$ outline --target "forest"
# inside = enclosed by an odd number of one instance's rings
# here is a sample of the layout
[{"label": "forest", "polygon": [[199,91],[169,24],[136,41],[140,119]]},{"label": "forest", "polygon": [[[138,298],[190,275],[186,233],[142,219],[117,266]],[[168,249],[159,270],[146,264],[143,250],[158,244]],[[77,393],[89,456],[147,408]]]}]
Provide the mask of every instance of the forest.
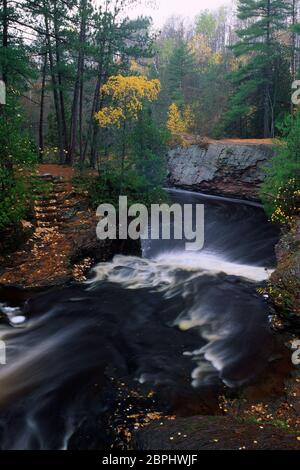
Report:
[{"label": "forest", "polygon": [[[6,104],[1,105],[0,125],[1,171],[0,227],[4,229],[19,222],[26,212],[33,192],[35,164],[51,162],[76,167],[78,188],[89,191],[94,204],[107,198],[113,200],[122,191],[148,202],[163,198],[160,190],[166,175],[165,156],[167,145],[186,144],[193,141],[205,143],[206,138],[257,138],[286,139],[291,131],[299,128],[299,119],[296,115],[297,107],[291,104],[292,85],[299,77],[300,52],[299,5],[297,0],[241,0],[213,11],[203,10],[193,19],[171,16],[160,30],[154,27],[150,18],[128,16],[138,3],[134,0],[106,0],[95,2],[87,0],[24,1],[2,0],[0,8],[1,29],[0,62],[2,88],[6,90]],[[275,211],[274,201],[281,187],[286,187],[297,166],[298,152],[282,146],[262,196],[267,195],[266,205]],[[284,170],[278,162],[284,152]],[[99,173],[93,179],[88,169]]]}]

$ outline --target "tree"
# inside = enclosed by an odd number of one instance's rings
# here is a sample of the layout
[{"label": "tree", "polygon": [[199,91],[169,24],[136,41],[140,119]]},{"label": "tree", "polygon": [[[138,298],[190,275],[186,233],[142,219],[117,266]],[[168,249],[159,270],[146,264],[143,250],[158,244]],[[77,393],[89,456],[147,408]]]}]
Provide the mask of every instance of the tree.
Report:
[{"label": "tree", "polygon": [[47,52],[44,52],[44,59],[42,67],[42,79],[41,90],[40,103],[39,124],[39,159],[41,163],[43,161],[44,147],[44,130],[45,100],[46,84],[47,64],[47,60],[48,56]]},{"label": "tree", "polygon": [[185,41],[180,41],[178,45],[174,49],[166,68],[165,91],[169,97],[169,101],[173,102],[180,108],[182,108],[186,102],[188,96],[192,96],[190,92],[193,87],[196,76],[196,67],[194,55]]},{"label": "tree", "polygon": [[292,0],[291,3],[291,15],[292,19],[291,32],[291,73],[292,79],[294,82],[296,75],[296,29],[298,28],[295,29],[297,17],[297,0]]},{"label": "tree", "polygon": [[[41,0],[25,0],[21,2],[10,0],[9,2],[3,1],[4,8],[0,8],[0,15],[3,25],[1,37],[1,48],[0,67],[5,75],[8,61],[12,69],[16,67],[13,44],[19,42],[30,52],[31,62],[30,67],[37,72],[38,81],[36,87],[41,92],[37,99],[39,103],[39,119],[37,136],[39,143],[41,161],[45,146],[57,147],[60,163],[73,163],[78,157],[82,165],[90,151],[90,164],[94,166],[99,150],[99,128],[94,119],[95,112],[102,107],[99,89],[109,76],[119,73],[128,73],[131,59],[150,54],[151,36],[149,32],[150,20],[146,18],[131,20],[127,18],[126,12],[129,7],[135,4],[138,0],[99,0],[96,6],[89,0]],[[23,64],[16,72],[20,79],[24,73]],[[36,105],[30,94],[26,98]],[[30,84],[30,92],[34,91],[35,84]],[[82,113],[86,102],[87,111]],[[30,109],[29,113],[35,114],[35,110]],[[21,47],[15,49],[20,53]],[[50,90],[52,97],[46,92]]]},{"label": "tree", "polygon": [[26,168],[29,173],[35,162],[35,151],[31,141],[24,129],[24,121],[20,104],[20,98],[25,96],[26,91],[31,79],[36,77],[30,58],[30,49],[19,36],[10,34],[11,29],[15,27],[15,18],[20,12],[18,5],[3,0],[0,10],[0,17],[2,25],[0,32],[1,43],[0,48],[0,74],[6,86],[6,105],[0,108],[0,116],[0,230],[18,223],[26,211],[30,199],[29,180],[27,174],[21,175],[20,168]]},{"label": "tree", "polygon": [[150,22],[148,18],[139,18],[136,20],[130,20],[126,17],[124,18],[125,9],[135,4],[136,0],[117,0],[111,1],[106,0],[104,3],[104,8],[100,8],[94,15],[94,33],[92,39],[90,58],[96,66],[96,73],[93,97],[82,161],[85,160],[89,147],[90,149],[90,166],[94,168],[99,151],[99,133],[100,129],[94,118],[95,113],[100,110],[103,105],[103,100],[99,93],[101,86],[107,81],[109,77],[120,73],[124,74],[129,72],[131,59],[141,57],[151,57],[150,51],[152,40],[149,30],[150,26]]},{"label": "tree", "polygon": [[5,85],[7,84],[7,73],[5,61],[6,61],[8,45],[8,23],[9,19],[8,14],[8,4],[7,0],[3,0],[2,5],[3,3],[1,15],[3,24],[2,41],[2,52],[4,56],[3,57],[4,59],[2,64],[2,79]]},{"label": "tree", "polygon": [[[85,60],[85,47],[87,27],[87,22],[90,11],[88,7],[88,0],[81,0],[78,13],[80,20],[79,39],[77,45],[78,52],[76,76],[73,95],[73,99],[71,111],[70,136],[70,146],[68,154],[67,163],[72,164],[74,160],[77,145],[78,131],[79,131],[80,147],[80,160],[82,161],[83,156],[82,135],[83,91],[84,68]],[[79,123],[79,129],[78,128],[78,121]]]},{"label": "tree", "polygon": [[271,216],[273,221],[286,224],[292,220],[292,216],[299,214],[300,178],[299,164],[300,144],[300,112],[298,109],[294,116],[289,116],[285,130],[285,135],[277,149],[275,156],[273,157],[267,170],[267,177],[261,188],[261,194],[267,213]]},{"label": "tree", "polygon": [[171,133],[173,135],[177,135],[182,133],[187,132],[187,127],[183,117],[176,104],[172,103],[169,108],[167,123],[167,128]]},{"label": "tree", "polygon": [[155,107],[155,117],[162,123],[166,122],[170,104],[175,103],[182,114],[186,106],[190,106],[194,119],[193,125],[189,127],[189,132],[195,132],[202,135],[211,135],[218,126],[220,118],[227,106],[230,90],[230,82],[225,78],[235,64],[233,53],[226,48],[227,41],[232,40],[233,36],[228,34],[229,29],[232,28],[232,19],[230,15],[230,11],[224,8],[212,12],[205,11],[195,18],[194,26],[188,25],[182,20],[172,18],[168,20],[156,42],[156,54],[151,71],[152,77],[158,77],[162,85],[162,90],[159,101]]},{"label": "tree", "polygon": [[131,120],[136,121],[143,109],[145,101],[152,102],[157,100],[160,90],[160,82],[157,80],[149,80],[145,77],[141,76],[124,76],[120,75],[110,77],[106,84],[101,87],[101,95],[109,98],[111,102],[109,106],[103,107],[95,116],[96,120],[103,129],[112,126],[121,129],[122,135],[121,166],[121,171],[123,175],[126,153],[126,127]]},{"label": "tree", "polygon": [[[251,122],[259,136],[261,133],[257,130],[262,126],[263,130],[262,135],[266,137],[274,136],[275,129],[276,109],[279,100],[278,98],[280,87],[285,84],[280,79],[281,70],[286,70],[285,83],[290,81],[288,66],[288,50],[284,43],[279,41],[279,33],[287,28],[286,20],[290,12],[290,5],[283,0],[239,0],[238,11],[238,18],[247,22],[245,27],[238,31],[239,41],[232,47],[235,53],[241,60],[239,68],[231,77],[237,90],[233,96],[230,104],[231,108],[227,115],[227,123],[239,123],[241,129],[241,121]],[[285,99],[285,107],[288,101]]]},{"label": "tree", "polygon": [[130,155],[134,166],[134,170],[139,176],[143,185],[142,193],[144,193],[143,197],[148,203],[152,202],[156,202],[161,198],[163,199],[162,189],[166,179],[167,170],[166,169],[166,159],[168,134],[163,126],[158,126],[153,117],[151,107],[146,103],[134,124],[129,140],[130,150]]},{"label": "tree", "polygon": [[217,21],[214,14],[208,10],[204,10],[196,19],[196,33],[206,37],[207,41],[207,45],[212,49],[215,48],[215,44],[217,27]]},{"label": "tree", "polygon": [[110,133],[111,143],[103,161],[99,159],[99,174],[94,185],[90,189],[91,198],[97,203],[104,199],[115,203],[121,193],[129,197],[130,202],[142,202],[149,204],[162,198],[161,184],[165,177],[165,161],[167,133],[164,127],[159,126],[153,121],[152,110],[153,103],[157,100],[160,90],[160,83],[157,79],[152,80],[142,76],[125,76],[120,75],[110,77],[106,83],[101,87],[101,98],[104,104],[95,116],[95,121],[103,131]]}]

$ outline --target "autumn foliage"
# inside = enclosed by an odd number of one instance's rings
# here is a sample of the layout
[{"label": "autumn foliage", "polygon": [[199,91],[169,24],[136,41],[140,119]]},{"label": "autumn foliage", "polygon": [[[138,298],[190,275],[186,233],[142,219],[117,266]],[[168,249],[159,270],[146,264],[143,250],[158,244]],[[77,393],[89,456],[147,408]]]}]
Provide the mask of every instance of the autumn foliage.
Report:
[{"label": "autumn foliage", "polygon": [[122,121],[129,119],[137,120],[139,113],[142,111],[145,101],[154,102],[158,97],[161,88],[159,80],[150,80],[143,76],[126,76],[119,75],[110,77],[106,84],[101,87],[101,94],[105,97],[111,97],[111,104],[103,108],[98,112],[96,113],[95,117],[101,127],[105,128],[106,127],[113,126],[120,127]]},{"label": "autumn foliage", "polygon": [[179,136],[182,134],[187,133],[193,129],[194,123],[194,118],[193,113],[190,106],[186,106],[182,113],[176,104],[172,103],[169,108],[168,116],[167,121],[167,128],[170,132],[172,136]]}]

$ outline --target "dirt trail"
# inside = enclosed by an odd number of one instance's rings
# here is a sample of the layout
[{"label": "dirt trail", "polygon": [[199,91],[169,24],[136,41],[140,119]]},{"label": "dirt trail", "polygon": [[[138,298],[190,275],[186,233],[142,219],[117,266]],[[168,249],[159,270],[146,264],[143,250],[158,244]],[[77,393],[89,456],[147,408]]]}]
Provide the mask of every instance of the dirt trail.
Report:
[{"label": "dirt trail", "polygon": [[269,138],[251,139],[231,138],[217,139],[213,139],[209,137],[196,135],[192,134],[183,133],[181,135],[186,145],[195,145],[206,146],[212,144],[218,144],[232,146],[254,146],[261,145],[274,146],[274,140]]},{"label": "dirt trail", "polygon": [[208,139],[208,142],[214,144],[221,144],[242,145],[274,145],[274,143],[272,139],[249,139],[230,138],[226,139],[216,140],[212,139]]},{"label": "dirt trail", "polygon": [[62,284],[71,279],[82,280],[84,271],[92,264],[92,258],[83,255],[96,248],[97,242],[95,229],[96,223],[94,211],[90,208],[87,198],[73,192],[72,179],[74,172],[73,168],[56,165],[39,165],[38,170],[38,179],[44,188],[36,190],[36,199],[34,205],[34,223],[32,235],[21,249],[11,254],[2,256],[1,263],[5,268],[0,277],[0,284],[7,285],[15,285],[26,288],[41,287]]}]

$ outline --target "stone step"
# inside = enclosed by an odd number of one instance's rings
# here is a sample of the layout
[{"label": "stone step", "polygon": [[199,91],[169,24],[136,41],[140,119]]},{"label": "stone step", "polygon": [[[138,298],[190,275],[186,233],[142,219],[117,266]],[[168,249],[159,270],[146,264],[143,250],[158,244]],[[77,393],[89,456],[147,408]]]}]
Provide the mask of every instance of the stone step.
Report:
[{"label": "stone step", "polygon": [[58,195],[67,194],[67,191],[63,188],[56,188],[52,191],[50,192],[54,195]]},{"label": "stone step", "polygon": [[73,206],[73,203],[68,201],[67,199],[53,199],[49,200],[46,200],[48,201],[42,200],[36,201],[36,206],[41,207],[39,208],[47,210],[47,208],[55,210],[54,208],[56,207],[60,209],[63,207],[64,207],[68,208]]},{"label": "stone step", "polygon": [[65,180],[54,180],[53,183],[55,186],[67,186],[67,184]]},{"label": "stone step", "polygon": [[53,215],[49,214],[50,213],[45,214],[43,213],[39,213],[38,216],[38,221],[50,221],[48,222],[56,221],[58,218],[57,213],[53,213]]},{"label": "stone step", "polygon": [[46,228],[53,227],[53,223],[52,222],[42,221],[38,220],[37,223],[37,227]]},{"label": "stone step", "polygon": [[57,211],[57,207],[54,205],[52,206],[45,206],[41,207],[39,206],[35,206],[34,211],[38,214],[47,214],[51,215]]},{"label": "stone step", "polygon": [[48,173],[43,173],[45,174],[40,174],[35,176],[36,179],[39,180],[44,180],[42,181],[47,180],[52,181],[54,179],[53,175]]}]

